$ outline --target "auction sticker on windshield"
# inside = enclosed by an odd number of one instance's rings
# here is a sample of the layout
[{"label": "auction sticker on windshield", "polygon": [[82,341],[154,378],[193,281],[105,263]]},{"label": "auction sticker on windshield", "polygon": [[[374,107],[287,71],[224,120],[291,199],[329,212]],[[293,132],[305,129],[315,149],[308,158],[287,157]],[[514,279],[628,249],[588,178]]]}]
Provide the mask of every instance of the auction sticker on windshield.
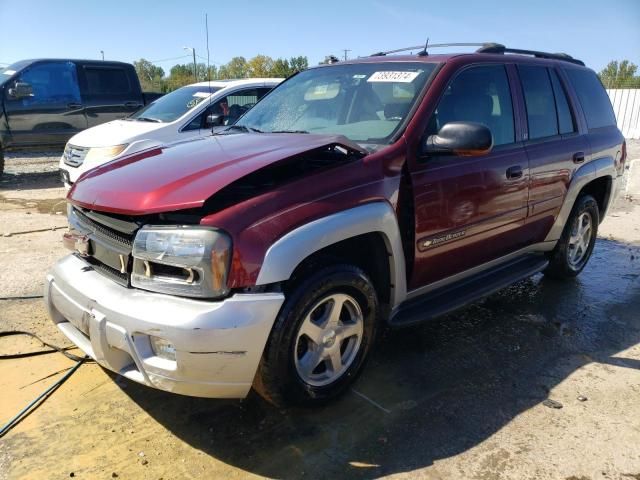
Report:
[{"label": "auction sticker on windshield", "polygon": [[422,72],[416,71],[377,71],[372,74],[367,80],[367,82],[396,82],[409,83],[413,81]]},{"label": "auction sticker on windshield", "polygon": [[193,97],[202,98],[206,98],[210,96],[211,94],[207,92],[195,92],[193,95]]}]

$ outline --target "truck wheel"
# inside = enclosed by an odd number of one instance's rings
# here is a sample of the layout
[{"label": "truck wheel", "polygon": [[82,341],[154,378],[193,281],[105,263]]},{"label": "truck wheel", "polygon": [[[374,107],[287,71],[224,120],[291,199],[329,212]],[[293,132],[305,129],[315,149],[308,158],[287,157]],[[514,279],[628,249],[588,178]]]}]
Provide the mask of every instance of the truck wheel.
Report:
[{"label": "truck wheel", "polygon": [[544,274],[555,278],[571,278],[577,276],[587,264],[595,244],[599,222],[599,210],[596,200],[590,195],[581,195],[576,202],[564,228],[562,235],[555,248],[549,255],[550,265],[545,269]]},{"label": "truck wheel", "polygon": [[270,402],[278,406],[289,403],[312,405],[324,403],[343,393],[361,371],[375,338],[378,314],[378,302],[375,289],[371,281],[361,269],[347,265],[338,265],[325,268],[296,283],[290,292],[275,322],[260,363],[253,388]]}]

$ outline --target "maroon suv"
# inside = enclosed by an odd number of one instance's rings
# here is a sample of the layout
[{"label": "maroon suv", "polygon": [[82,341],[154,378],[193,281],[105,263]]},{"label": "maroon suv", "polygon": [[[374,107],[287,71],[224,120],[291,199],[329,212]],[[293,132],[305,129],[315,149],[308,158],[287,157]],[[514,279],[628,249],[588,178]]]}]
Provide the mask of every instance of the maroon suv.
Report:
[{"label": "maroon suv", "polygon": [[492,43],[471,54],[402,56],[383,54],[305,70],[282,83],[234,125],[209,137],[151,149],[85,173],[69,193],[71,228],[64,241],[75,252],[59,261],[47,277],[46,297],[52,319],[70,339],[103,366],[137,382],[185,395],[241,398],[253,387],[273,402],[321,403],[341,393],[360,372],[381,326],[401,326],[429,320],[540,271],[559,278],[575,277],[585,266],[594,247],[598,227],[612,201],[625,163],[625,145],[606,93],[594,72],[568,55],[516,50]]}]

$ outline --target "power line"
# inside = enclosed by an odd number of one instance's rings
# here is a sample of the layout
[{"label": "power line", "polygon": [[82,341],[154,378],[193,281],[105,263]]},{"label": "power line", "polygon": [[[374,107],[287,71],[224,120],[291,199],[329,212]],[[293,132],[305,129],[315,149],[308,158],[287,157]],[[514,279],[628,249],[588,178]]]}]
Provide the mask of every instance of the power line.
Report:
[{"label": "power line", "polygon": [[191,55],[181,55],[183,56],[168,58],[157,60],[151,60],[148,62],[153,63],[158,63],[175,60],[184,58],[189,57],[191,57]]}]

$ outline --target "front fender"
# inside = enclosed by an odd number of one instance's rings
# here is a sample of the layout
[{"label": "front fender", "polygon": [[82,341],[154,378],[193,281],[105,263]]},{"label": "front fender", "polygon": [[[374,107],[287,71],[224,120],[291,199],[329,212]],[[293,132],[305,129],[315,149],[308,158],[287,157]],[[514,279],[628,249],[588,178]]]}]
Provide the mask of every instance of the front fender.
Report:
[{"label": "front fender", "polygon": [[267,251],[255,285],[264,285],[284,281],[290,278],[296,267],[310,255],[324,248],[353,237],[369,233],[379,233],[383,235],[389,256],[392,307],[402,302],[406,297],[406,283],[405,260],[399,228],[395,212],[389,203],[380,201],[359,206],[318,219],[294,229],[273,243]]}]

